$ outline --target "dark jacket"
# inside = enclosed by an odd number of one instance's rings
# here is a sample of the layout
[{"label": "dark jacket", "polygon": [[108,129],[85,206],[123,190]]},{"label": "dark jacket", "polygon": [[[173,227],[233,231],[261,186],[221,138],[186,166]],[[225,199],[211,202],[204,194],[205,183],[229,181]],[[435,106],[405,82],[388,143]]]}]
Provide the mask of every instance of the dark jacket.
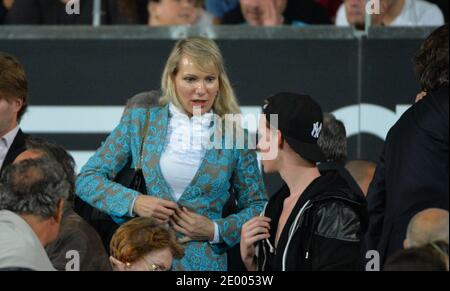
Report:
[{"label": "dark jacket", "polygon": [[[313,181],[301,195],[288,219],[279,239],[277,250],[271,253],[271,247],[266,239],[259,243],[257,253],[257,262],[258,270],[269,270],[274,271],[285,270],[289,271],[310,270],[361,270],[363,259],[362,255],[364,244],[363,239],[367,223],[367,211],[365,199],[359,193],[355,193],[344,179],[340,175],[338,171],[326,171],[318,178]],[[270,200],[263,215],[272,218],[269,243],[273,246],[279,220],[282,211],[285,198],[289,196],[289,190],[287,186],[283,186]]]},{"label": "dark jacket", "polygon": [[318,164],[319,172],[335,171],[333,170],[338,171],[339,175],[347,182],[348,186],[352,189],[353,193],[358,194],[363,197],[365,197],[365,196],[360,187],[348,170],[342,164],[332,161],[328,161],[326,162],[322,162]]},{"label": "dark jacket", "polygon": [[370,221],[367,239],[369,249],[374,249],[380,252],[381,263],[385,258],[401,248],[409,221],[415,214],[427,208],[436,208],[449,209],[449,103],[448,88],[444,88],[430,93],[420,101],[407,110],[389,132],[385,142],[384,149],[368,192],[368,202]]},{"label": "dark jacket", "polygon": [[78,252],[79,258],[79,263],[80,271],[111,271],[112,269],[109,261],[109,257],[105,249],[99,236],[91,226],[72,210],[70,202],[66,202],[59,234],[57,238],[52,243],[45,248],[50,260],[55,268],[62,271],[66,270],[66,265],[69,264],[69,267],[73,267],[70,261],[74,258],[67,252],[74,251]]},{"label": "dark jacket", "polygon": [[19,155],[26,150],[25,146],[25,142],[27,137],[21,130],[19,130],[10,148],[9,149],[2,166],[0,169],[0,178],[3,171],[6,167],[8,165],[12,164],[18,155]]}]

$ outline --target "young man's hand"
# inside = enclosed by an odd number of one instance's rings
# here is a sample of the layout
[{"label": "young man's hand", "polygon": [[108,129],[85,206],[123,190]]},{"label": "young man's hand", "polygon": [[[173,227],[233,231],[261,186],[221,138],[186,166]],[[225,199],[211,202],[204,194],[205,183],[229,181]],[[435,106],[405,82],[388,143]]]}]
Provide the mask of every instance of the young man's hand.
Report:
[{"label": "young man's hand", "polygon": [[269,238],[270,223],[271,219],[267,217],[259,216],[253,218],[243,225],[241,233],[241,240],[240,245],[241,257],[248,271],[256,271],[256,265],[254,259],[256,252],[255,244],[259,241]]}]

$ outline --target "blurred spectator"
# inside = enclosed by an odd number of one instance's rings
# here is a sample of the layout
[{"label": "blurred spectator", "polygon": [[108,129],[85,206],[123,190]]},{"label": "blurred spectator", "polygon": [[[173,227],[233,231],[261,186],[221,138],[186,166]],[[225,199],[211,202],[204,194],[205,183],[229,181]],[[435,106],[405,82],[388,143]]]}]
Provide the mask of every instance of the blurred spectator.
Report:
[{"label": "blurred spectator", "polygon": [[28,84],[24,69],[16,58],[10,55],[6,54],[0,52],[0,175],[5,167],[13,162],[18,155],[25,150],[25,141],[26,135],[21,132],[19,124],[27,109]]},{"label": "blurred spectator", "polygon": [[304,0],[300,1],[294,0],[240,0],[240,6],[225,14],[223,20],[223,24],[242,24],[246,23],[252,26],[263,26],[286,25],[301,26],[307,24],[327,24],[331,23],[326,11],[323,7],[312,0]]},{"label": "blurred spectator", "polygon": [[[371,22],[375,26],[379,25],[384,26],[439,26],[444,24],[444,18],[442,13],[437,5],[421,0],[380,0],[380,15],[373,14]],[[364,28],[366,7],[365,0],[344,0],[344,2],[339,8],[336,19],[336,25],[341,26],[346,26],[353,25],[360,30]]]},{"label": "blurred spectator", "polygon": [[418,247],[414,247],[399,251],[388,259],[383,269],[385,271],[448,271],[448,242],[434,242],[423,246]]},{"label": "blurred spectator", "polygon": [[449,19],[449,0],[427,0],[427,2],[433,3],[437,5],[443,13],[444,14],[445,22],[448,23]]},{"label": "blurred spectator", "polygon": [[2,0],[2,3],[4,7],[8,10],[11,9],[12,6],[15,0]]},{"label": "blurred spectator", "polygon": [[46,158],[32,160],[28,160],[8,166],[2,176],[0,181],[4,188],[0,190],[0,269],[22,269],[47,271],[55,270],[43,248],[57,238],[63,213],[64,203],[70,193],[70,185],[60,165]]},{"label": "blurred spectator", "polygon": [[66,175],[70,184],[70,191],[69,196],[65,203],[64,211],[58,237],[50,244],[46,248],[47,253],[54,267],[58,270],[66,270],[66,266],[69,261],[66,255],[69,251],[77,251],[79,256],[79,271],[110,271],[111,267],[109,263],[108,256],[99,236],[91,226],[73,211],[72,207],[73,205],[75,178],[75,162],[68,152],[62,147],[39,138],[28,138],[26,142],[26,151],[19,155],[13,163],[18,163],[24,160],[45,157],[51,159],[60,164]]},{"label": "blurred spectator", "polygon": [[[54,25],[92,25],[93,21],[93,0],[80,0],[80,13],[69,15],[66,11],[66,4],[70,0],[15,0],[5,20],[7,24],[31,24]],[[108,24],[117,22],[117,0],[104,0],[102,3],[101,24]]]},{"label": "blurred spectator", "polygon": [[140,217],[131,220],[120,226],[112,238],[110,247],[111,253],[111,263],[115,271],[167,271],[171,269],[173,258],[182,258],[184,255],[183,247],[178,243],[174,231],[168,227],[157,223],[152,218]]},{"label": "blurred spectator", "polygon": [[404,243],[404,248],[407,248],[421,246],[436,241],[440,241],[449,242],[449,212],[446,210],[434,208],[429,208],[418,213],[412,218],[408,226],[406,236]]},{"label": "blurred spectator", "polygon": [[369,186],[373,178],[376,168],[376,164],[370,161],[362,160],[353,160],[348,162],[345,166],[357,183],[363,192],[366,197],[367,195]]},{"label": "blurred spectator", "polygon": [[149,16],[148,9],[147,7],[149,0],[112,0],[117,2],[117,11],[114,11],[115,16],[115,20],[112,24],[136,24],[147,25]]},{"label": "blurred spectator", "polygon": [[[129,23],[147,24],[151,26],[188,25],[192,25],[205,26],[213,24],[213,16],[203,9],[203,0],[130,0],[118,0],[120,13],[126,17]],[[143,9],[144,5],[146,13],[143,13]]]},{"label": "blurred spectator", "polygon": [[85,5],[85,0],[80,0],[80,14],[67,15],[66,10],[66,0],[15,0],[7,16],[7,24],[45,24],[49,25],[54,24],[92,24],[92,5]]},{"label": "blurred spectator", "polygon": [[206,0],[205,2],[206,10],[214,16],[214,20],[216,24],[220,24],[222,21],[222,19],[226,13],[232,10],[237,7],[238,7],[239,3],[239,0]]},{"label": "blurred spectator", "polygon": [[369,205],[370,224],[368,234],[368,247],[379,251],[382,263],[387,256],[401,249],[409,220],[419,211],[428,208],[440,208],[448,210],[449,206],[449,95],[448,87],[449,45],[449,29],[448,24],[433,31],[422,44],[415,58],[416,69],[421,90],[427,92],[427,96],[409,108],[389,131],[386,138],[383,151],[379,160],[367,197]]},{"label": "blurred spectator", "polygon": [[14,1],[15,0],[1,0],[0,3],[0,24],[3,24],[4,22],[8,11],[11,7]]}]

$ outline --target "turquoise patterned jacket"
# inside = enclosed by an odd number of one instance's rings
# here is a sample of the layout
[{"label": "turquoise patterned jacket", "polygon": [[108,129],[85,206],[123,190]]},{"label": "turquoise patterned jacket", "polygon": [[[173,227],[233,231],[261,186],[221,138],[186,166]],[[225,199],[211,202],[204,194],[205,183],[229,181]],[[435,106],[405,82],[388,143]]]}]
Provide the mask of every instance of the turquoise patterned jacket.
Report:
[{"label": "turquoise patterned jacket", "polygon": [[[222,243],[212,244],[206,241],[193,241],[185,244],[185,256],[179,260],[174,260],[173,270],[215,270],[222,271],[227,270],[227,261],[226,250],[240,242],[241,227],[244,223],[261,212],[267,199],[261,175],[254,150],[244,149],[232,149],[217,149],[213,148],[208,150],[197,173],[177,203],[216,222],[219,228]],[[129,215],[129,210],[134,199],[140,194],[112,181],[116,175],[126,164],[131,159],[135,165],[139,156],[139,149],[142,137],[139,133],[143,131],[146,114],[146,109],[140,108],[133,108],[125,111],[120,123],[82,169],[76,183],[76,193],[82,199],[97,208],[111,215],[117,222],[122,223]],[[163,199],[174,201],[170,189],[161,172],[159,161],[165,145],[169,116],[168,106],[151,108],[149,127],[143,151],[144,159],[142,169],[145,179],[148,194]],[[239,212],[222,219],[222,210],[230,195],[229,192],[232,187],[235,191]]]}]

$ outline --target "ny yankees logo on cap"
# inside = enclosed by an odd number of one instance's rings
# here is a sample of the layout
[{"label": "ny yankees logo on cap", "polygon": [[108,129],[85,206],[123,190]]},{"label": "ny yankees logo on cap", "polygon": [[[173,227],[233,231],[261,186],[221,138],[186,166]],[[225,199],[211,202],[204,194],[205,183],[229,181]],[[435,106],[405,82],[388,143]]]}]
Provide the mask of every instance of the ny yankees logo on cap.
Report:
[{"label": "ny yankees logo on cap", "polygon": [[313,129],[311,133],[312,137],[316,138],[317,139],[319,138],[322,127],[322,123],[319,122],[315,122],[313,125]]}]

